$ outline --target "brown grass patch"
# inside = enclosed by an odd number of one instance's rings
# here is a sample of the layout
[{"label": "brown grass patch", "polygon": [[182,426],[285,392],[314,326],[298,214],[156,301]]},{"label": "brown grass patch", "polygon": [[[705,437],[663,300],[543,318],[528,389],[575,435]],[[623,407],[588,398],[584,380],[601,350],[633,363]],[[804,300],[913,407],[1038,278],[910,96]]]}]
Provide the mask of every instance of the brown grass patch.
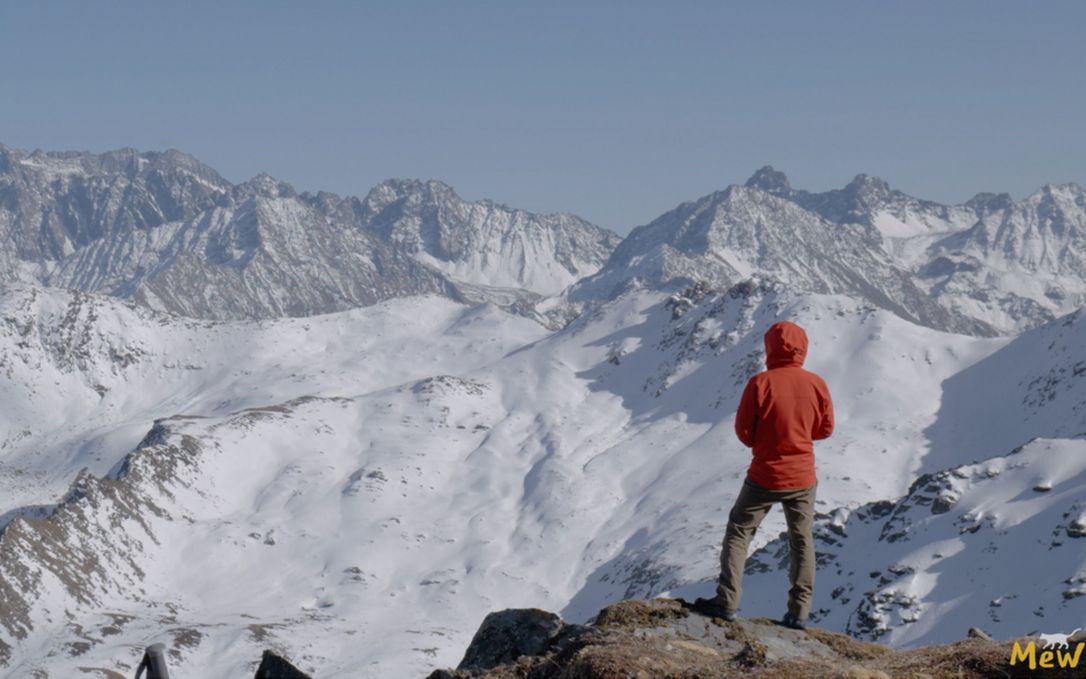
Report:
[{"label": "brown grass patch", "polygon": [[594,623],[596,627],[641,627],[661,625],[670,620],[688,617],[690,613],[680,602],[670,599],[654,599],[649,601],[635,600],[626,600],[606,607],[599,612]]},{"label": "brown grass patch", "polygon": [[895,652],[882,645],[860,641],[846,635],[816,628],[809,628],[806,632],[809,636],[828,646],[835,652],[845,658],[856,660],[868,660],[883,657],[887,655],[891,655]]}]

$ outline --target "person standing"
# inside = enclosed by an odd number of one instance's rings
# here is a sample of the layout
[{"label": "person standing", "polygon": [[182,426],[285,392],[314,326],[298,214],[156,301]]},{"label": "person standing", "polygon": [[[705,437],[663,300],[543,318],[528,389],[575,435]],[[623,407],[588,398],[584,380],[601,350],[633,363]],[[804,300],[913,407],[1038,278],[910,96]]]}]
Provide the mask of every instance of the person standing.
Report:
[{"label": "person standing", "polygon": [[805,629],[810,610],[816,567],[816,560],[812,533],[817,483],[815,472],[813,441],[828,438],[834,430],[834,415],[830,393],[823,379],[802,367],[807,354],[808,340],[806,332],[798,325],[787,320],[772,325],[764,335],[767,369],[751,378],[742,395],[735,422],[736,435],[743,444],[753,449],[753,458],[743,485],[731,511],[721,552],[721,569],[716,597],[695,601],[695,609],[729,621],[735,620],[742,592],[742,580],[749,544],[762,520],[775,502],[782,505],[787,525],[790,553],[788,607],[781,623],[793,629]]}]

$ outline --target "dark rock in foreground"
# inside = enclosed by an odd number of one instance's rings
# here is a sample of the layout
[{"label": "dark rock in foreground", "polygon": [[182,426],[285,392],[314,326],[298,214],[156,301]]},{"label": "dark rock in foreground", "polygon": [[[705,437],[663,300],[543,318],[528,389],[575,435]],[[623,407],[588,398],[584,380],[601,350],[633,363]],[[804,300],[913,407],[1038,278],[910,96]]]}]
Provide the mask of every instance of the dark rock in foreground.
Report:
[{"label": "dark rock in foreground", "polygon": [[514,661],[521,656],[531,656],[544,654],[548,650],[551,640],[560,632],[564,625],[559,615],[537,609],[509,609],[488,614],[474,636],[458,669],[489,668]]},{"label": "dark rock in foreground", "polygon": [[269,650],[265,650],[260,664],[255,675],[254,679],[311,679],[311,677],[298,669],[284,658]]}]

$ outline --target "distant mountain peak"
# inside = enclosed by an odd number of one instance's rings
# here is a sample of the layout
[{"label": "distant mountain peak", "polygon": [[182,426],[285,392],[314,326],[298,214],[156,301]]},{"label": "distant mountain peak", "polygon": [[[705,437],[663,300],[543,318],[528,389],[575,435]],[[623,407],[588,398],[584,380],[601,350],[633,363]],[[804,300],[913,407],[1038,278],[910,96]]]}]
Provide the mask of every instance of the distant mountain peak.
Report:
[{"label": "distant mountain peak", "polygon": [[974,209],[982,209],[988,212],[1010,209],[1013,205],[1014,201],[1011,195],[1007,193],[1001,193],[981,192],[974,196],[965,203],[966,207]]},{"label": "distant mountain peak", "polygon": [[251,179],[237,187],[240,195],[259,195],[272,198],[288,198],[297,196],[295,189],[288,183],[277,179],[265,172],[261,172]]},{"label": "distant mountain peak", "polygon": [[855,176],[851,182],[845,187],[846,191],[854,192],[858,194],[877,195],[885,195],[890,194],[892,190],[886,181],[878,177],[861,173]]},{"label": "distant mountain peak", "polygon": [[40,148],[30,151],[0,145],[0,157],[5,161],[0,167],[0,171],[9,171],[17,165],[24,171],[45,176],[99,176],[103,175],[124,176],[131,180],[138,177],[145,178],[152,173],[163,175],[192,175],[211,188],[220,192],[227,192],[233,186],[213,169],[187,153],[174,149],[141,152],[137,149],[126,147],[97,153],[86,151],[47,151]]},{"label": "distant mountain peak", "polygon": [[1066,183],[1048,183],[1042,186],[1038,193],[1049,195],[1058,194],[1079,195],[1086,194],[1086,190],[1081,186],[1071,181]]},{"label": "distant mountain peak", "polygon": [[771,193],[786,193],[791,192],[792,188],[788,179],[785,173],[778,171],[770,165],[765,165],[754,173],[744,185],[749,188],[754,188]]},{"label": "distant mountain peak", "polygon": [[438,180],[425,180],[414,178],[391,178],[385,180],[373,187],[365,197],[364,202],[372,210],[376,213],[390,205],[408,199],[424,202],[438,201],[443,202],[464,202],[452,187]]},{"label": "distant mountain peak", "polygon": [[399,194],[417,193],[426,192],[455,194],[455,190],[449,185],[441,181],[432,179],[425,180],[417,178],[389,178],[375,186],[374,190],[390,191]]}]

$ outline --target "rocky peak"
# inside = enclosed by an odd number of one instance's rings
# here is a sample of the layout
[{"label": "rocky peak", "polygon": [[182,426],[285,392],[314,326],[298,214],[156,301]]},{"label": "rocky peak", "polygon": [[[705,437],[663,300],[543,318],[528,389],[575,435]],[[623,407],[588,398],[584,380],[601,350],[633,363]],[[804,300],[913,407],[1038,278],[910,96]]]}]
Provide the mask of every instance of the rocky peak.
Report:
[{"label": "rocky peak", "polygon": [[12,163],[16,161],[15,154],[13,150],[0,143],[0,173],[9,173],[12,168]]},{"label": "rocky peak", "polygon": [[1009,209],[1013,207],[1014,201],[1010,194],[1006,193],[997,193],[983,192],[977,194],[964,204],[966,207],[980,213],[991,213]]},{"label": "rocky peak", "polygon": [[145,180],[152,174],[174,177],[181,175],[195,176],[212,188],[226,192],[232,185],[214,170],[190,155],[175,149],[158,152],[153,151],[143,152],[128,147],[99,153],[79,151],[47,151],[36,149],[30,153],[2,146],[0,150],[0,158],[6,159],[7,163],[0,162],[0,172],[10,171],[12,162],[19,162],[22,169],[32,175],[39,174],[47,178],[58,176],[69,176],[88,177],[102,175],[125,178],[130,181]]},{"label": "rocky peak", "polygon": [[294,198],[299,195],[294,188],[288,183],[278,180],[266,173],[262,172],[253,178],[237,187],[238,196],[245,197],[258,196],[268,198]]},{"label": "rocky peak", "polygon": [[899,191],[893,190],[883,179],[865,174],[858,174],[843,188],[817,193],[802,191],[794,191],[784,197],[791,200],[804,209],[815,213],[832,222],[840,224],[848,223],[853,224],[871,225],[873,214],[888,207],[900,208],[905,205],[922,206],[925,202],[914,199]]},{"label": "rocky peak", "polygon": [[453,248],[468,247],[476,235],[467,217],[468,205],[447,185],[434,180],[404,179],[389,179],[375,186],[362,201],[359,220],[380,239],[412,257],[421,252],[429,253],[440,260],[454,259]]},{"label": "rocky peak", "polygon": [[430,204],[449,201],[463,202],[452,187],[442,182],[435,180],[428,180],[393,178],[382,182],[370,190],[363,202],[370,214],[379,214],[390,206],[397,203],[416,205]]},{"label": "rocky peak", "polygon": [[1076,183],[1053,184],[1049,183],[1043,186],[1026,200],[1028,202],[1035,201],[1039,203],[1047,203],[1053,205],[1063,205],[1079,209],[1086,208],[1086,191]]},{"label": "rocky peak", "polygon": [[775,170],[771,165],[766,165],[761,168],[750,177],[745,184],[746,187],[753,188],[777,195],[786,195],[792,192],[792,188],[786,175],[782,172]]},{"label": "rocky peak", "polygon": [[859,173],[844,189],[847,194],[853,196],[865,205],[873,205],[888,199],[893,193],[888,183],[881,178]]},{"label": "rocky peak", "polygon": [[212,168],[191,155],[175,149],[169,149],[161,152],[140,152],[132,150],[135,158],[140,160],[151,169],[169,173],[183,172],[196,176],[224,190],[230,189],[231,184]]},{"label": "rocky peak", "polygon": [[[178,313],[216,318],[297,316],[340,310],[403,295],[444,293],[457,300],[494,300],[506,307],[543,294],[554,294],[600,267],[617,244],[619,236],[569,215],[537,215],[488,201],[464,202],[449,185],[434,180],[390,179],[373,188],[364,200],[322,192],[300,194],[289,184],[262,173],[236,187],[191,156],[180,151],[144,152],[128,148],[101,153],[4,150],[0,155],[0,223],[8,249],[0,257],[0,279],[32,276],[45,284],[91,291],[108,291]],[[167,231],[181,229],[198,237],[147,239],[141,234],[165,226]],[[251,289],[239,279],[241,270],[264,277],[265,289]],[[146,262],[159,262],[150,271]]]}]

